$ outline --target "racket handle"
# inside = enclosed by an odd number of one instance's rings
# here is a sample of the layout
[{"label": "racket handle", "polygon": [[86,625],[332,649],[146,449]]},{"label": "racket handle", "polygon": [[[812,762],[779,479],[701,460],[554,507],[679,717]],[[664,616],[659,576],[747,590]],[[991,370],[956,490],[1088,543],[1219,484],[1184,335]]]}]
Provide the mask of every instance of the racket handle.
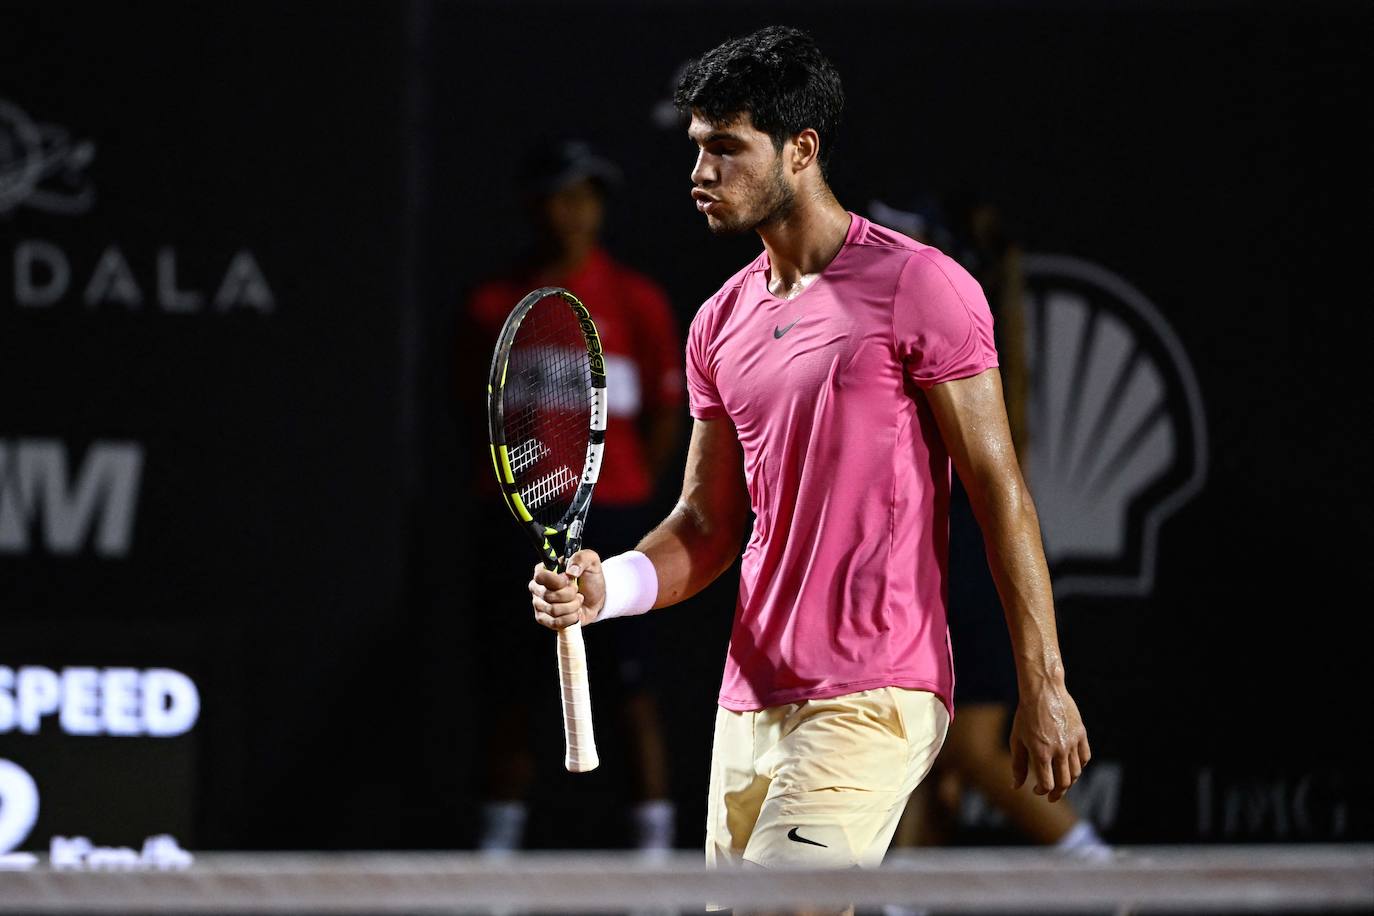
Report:
[{"label": "racket handle", "polygon": [[558,657],[566,743],[565,767],[571,772],[585,772],[595,769],[599,763],[595,742],[592,722],[585,647],[580,622],[558,631]]}]

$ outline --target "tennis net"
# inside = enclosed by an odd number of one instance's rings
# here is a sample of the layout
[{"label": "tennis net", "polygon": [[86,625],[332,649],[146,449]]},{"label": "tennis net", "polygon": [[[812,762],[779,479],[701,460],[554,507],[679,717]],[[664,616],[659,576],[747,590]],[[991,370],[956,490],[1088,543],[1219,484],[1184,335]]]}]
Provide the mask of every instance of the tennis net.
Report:
[{"label": "tennis net", "polygon": [[379,913],[424,912],[574,913],[632,911],[699,912],[708,899],[747,909],[810,910],[857,905],[861,912],[894,905],[926,912],[1165,911],[1222,912],[1374,910],[1374,845],[1278,847],[1137,847],[1118,850],[1108,862],[1080,862],[1040,850],[895,850],[880,870],[761,870],[704,871],[699,853],[644,860],[633,853],[527,853],[496,858],[472,853],[218,853],[198,855],[189,867],[174,870],[110,871],[55,869],[43,861],[31,868],[0,872],[0,913]]}]

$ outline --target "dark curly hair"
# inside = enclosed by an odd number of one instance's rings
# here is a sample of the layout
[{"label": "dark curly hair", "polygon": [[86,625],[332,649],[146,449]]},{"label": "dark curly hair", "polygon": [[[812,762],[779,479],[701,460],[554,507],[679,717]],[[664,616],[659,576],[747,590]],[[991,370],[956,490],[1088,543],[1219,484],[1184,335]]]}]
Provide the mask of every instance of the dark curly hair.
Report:
[{"label": "dark curly hair", "polygon": [[768,134],[779,152],[787,139],[810,127],[820,136],[820,163],[823,175],[827,177],[843,104],[843,91],[838,73],[807,33],[787,26],[769,26],[746,36],[730,39],[688,65],[674,93],[674,104],[683,112],[697,111],[714,126],[728,123],[743,113],[749,113],[756,129]]}]

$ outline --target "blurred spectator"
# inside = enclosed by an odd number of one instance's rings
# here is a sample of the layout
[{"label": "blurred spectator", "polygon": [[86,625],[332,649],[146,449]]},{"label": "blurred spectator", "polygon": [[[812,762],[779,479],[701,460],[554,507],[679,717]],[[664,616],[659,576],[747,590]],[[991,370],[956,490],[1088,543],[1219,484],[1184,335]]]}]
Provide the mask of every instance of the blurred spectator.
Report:
[{"label": "blurred spectator", "polygon": [[[580,141],[561,141],[537,148],[522,165],[520,180],[528,217],[535,234],[533,249],[513,272],[480,285],[471,296],[469,311],[492,341],[513,305],[534,288],[557,285],[570,289],[589,307],[602,340],[607,375],[608,422],[603,465],[588,523],[599,547],[611,554],[633,548],[638,537],[654,525],[649,505],[658,479],[675,455],[682,422],[682,344],[667,297],[655,282],[615,261],[601,245],[607,197],[622,184],[621,170]],[[481,593],[500,605],[477,617],[491,620],[495,631],[481,658],[492,667],[483,682],[503,685],[486,738],[487,765],[481,849],[516,850],[522,845],[534,765],[530,745],[530,709],[534,695],[557,690],[551,638],[532,622],[527,593],[511,586],[529,579],[535,561],[527,547],[505,541],[488,545],[481,565],[487,580]],[[594,629],[587,637],[592,688],[598,709],[609,712],[619,706],[636,803],[633,813],[634,843],[643,850],[672,849],[676,823],[665,750],[653,681],[653,626],[638,625]],[[505,511],[492,506],[491,519],[503,518]]]},{"label": "blurred spectator", "polygon": [[[1017,703],[1016,674],[1002,608],[987,562],[985,546],[966,492],[956,476],[951,487],[949,563],[949,626],[954,658],[956,714],[932,773],[913,796],[894,843],[898,845],[927,845],[946,842],[965,788],[976,789],[1029,840],[1091,858],[1105,857],[1109,851],[1090,823],[1081,819],[1066,797],[1055,804],[1034,793],[1030,780],[1020,789],[1010,788],[1009,715]],[[1027,331],[1020,247],[1008,236],[999,209],[975,196],[962,196],[943,206],[933,197],[918,198],[914,205],[902,210],[874,200],[870,205],[871,217],[957,259],[982,285],[993,313],[1001,374],[1012,438],[1022,462],[1028,453],[1027,404],[1028,400]]]}]

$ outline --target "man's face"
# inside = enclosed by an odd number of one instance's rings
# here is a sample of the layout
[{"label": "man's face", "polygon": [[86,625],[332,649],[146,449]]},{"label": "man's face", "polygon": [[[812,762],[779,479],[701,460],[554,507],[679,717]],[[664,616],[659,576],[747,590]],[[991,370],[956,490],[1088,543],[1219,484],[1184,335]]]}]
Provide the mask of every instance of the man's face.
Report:
[{"label": "man's face", "polygon": [[604,205],[602,192],[591,179],[580,179],[554,192],[542,201],[539,216],[545,229],[564,249],[594,245],[598,239],[604,218]]},{"label": "man's face", "polygon": [[781,151],[776,150],[770,137],[755,128],[748,113],[741,114],[727,124],[710,124],[695,110],[687,133],[698,148],[696,164],[691,174],[693,185],[692,195],[700,212],[706,216],[709,228],[716,234],[732,234],[750,231],[786,216],[794,205],[795,191],[783,164],[792,144],[786,143]]}]

